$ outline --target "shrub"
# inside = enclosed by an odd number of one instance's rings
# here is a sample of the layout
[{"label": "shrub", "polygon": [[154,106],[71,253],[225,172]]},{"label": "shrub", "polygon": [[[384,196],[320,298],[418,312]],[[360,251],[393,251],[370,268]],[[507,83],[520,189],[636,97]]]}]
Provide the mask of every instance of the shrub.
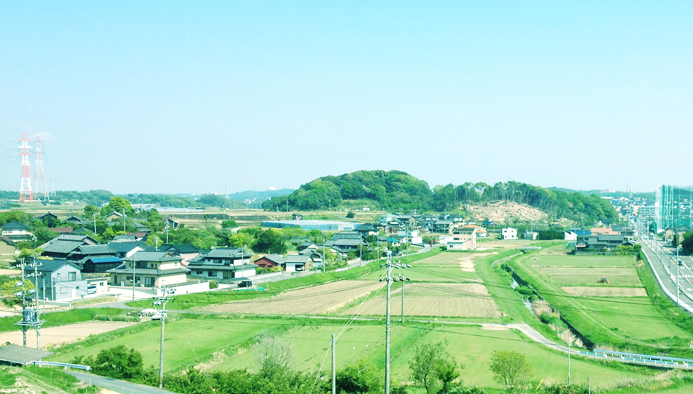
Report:
[{"label": "shrub", "polygon": [[214,289],[218,288],[219,285],[218,282],[214,281],[210,281],[209,284],[209,289]]}]

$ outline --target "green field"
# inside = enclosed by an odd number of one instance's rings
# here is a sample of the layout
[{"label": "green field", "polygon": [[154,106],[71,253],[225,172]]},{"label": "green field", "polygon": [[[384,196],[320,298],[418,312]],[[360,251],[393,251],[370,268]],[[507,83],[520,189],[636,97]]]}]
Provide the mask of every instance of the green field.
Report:
[{"label": "green field", "polygon": [[[429,266],[420,267],[416,264],[413,269],[405,269],[405,276],[413,281],[438,282],[457,282],[470,280],[479,281],[481,278],[478,273],[462,271],[459,267],[451,267]],[[377,280],[384,275],[384,272],[379,270],[371,272],[363,276],[361,279],[366,280]],[[402,270],[394,270],[394,274],[399,275]]]},{"label": "green field", "polygon": [[[523,279],[527,281],[573,325],[580,332],[598,345],[609,345],[634,351],[647,352],[672,351],[689,356],[690,351],[686,343],[693,338],[692,334],[675,323],[674,319],[663,315],[653,303],[650,297],[606,297],[570,296],[560,288],[564,286],[597,286],[601,287],[632,286],[642,287],[645,282],[648,294],[659,291],[652,287],[651,273],[648,268],[631,256],[583,256],[548,254],[551,250],[521,256],[508,263]],[[606,276],[611,284],[596,284],[600,276]],[[679,349],[667,349],[668,345]]]},{"label": "green field", "polygon": [[[447,348],[457,361],[465,365],[461,376],[465,382],[488,387],[495,387],[488,365],[492,351],[512,349],[524,354],[530,359],[535,370],[537,379],[546,379],[545,383],[564,382],[567,378],[567,356],[550,350],[531,341],[515,331],[488,331],[476,326],[396,326],[392,327],[392,378],[402,381],[409,381],[409,362],[413,356],[416,344],[428,341],[434,342],[447,340],[449,344]],[[298,369],[309,370],[319,367],[327,353],[327,358],[323,368],[326,374],[331,366],[329,351],[331,333],[339,333],[342,325],[326,324],[315,327],[303,327],[286,333],[279,338],[292,344],[295,356],[295,364]],[[336,347],[338,368],[365,358],[371,359],[379,365],[384,365],[384,327],[376,325],[353,326],[338,338]],[[573,358],[571,369],[574,383],[585,382],[590,375],[594,387],[611,388],[624,379],[641,383],[651,373],[647,370],[627,367],[614,369],[596,362]],[[256,359],[257,349],[252,348],[247,352],[237,355],[217,365],[215,369],[228,371],[242,366],[257,369]]]},{"label": "green field", "polygon": [[[276,319],[215,319],[184,319],[167,321],[165,329],[165,370],[177,370],[187,366],[191,366],[211,358],[212,354],[223,349],[233,348],[259,335],[281,332],[294,326],[295,322]],[[142,354],[145,366],[158,365],[161,329],[159,322],[151,322],[92,337],[88,340],[77,345],[68,345],[58,349],[47,361],[57,361],[68,362],[77,356],[95,355],[101,350],[120,345],[136,349]]]},{"label": "green field", "polygon": [[554,248],[534,255],[527,263],[533,267],[573,267],[577,268],[581,267],[585,268],[596,267],[632,267],[636,258],[632,256],[573,256],[566,253],[554,254],[558,249]]}]

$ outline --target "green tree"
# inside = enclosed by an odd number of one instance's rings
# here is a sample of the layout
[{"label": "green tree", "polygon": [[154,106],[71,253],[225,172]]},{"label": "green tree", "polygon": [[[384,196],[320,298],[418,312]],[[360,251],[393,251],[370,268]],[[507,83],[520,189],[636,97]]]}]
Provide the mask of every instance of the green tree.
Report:
[{"label": "green tree", "polygon": [[86,205],[84,209],[84,214],[88,221],[89,219],[93,220],[94,216],[94,214],[99,214],[100,210],[96,207],[92,205]]},{"label": "green tree", "polygon": [[121,214],[124,210],[126,214],[132,213],[133,209],[130,202],[126,199],[119,196],[115,196],[110,199],[108,206],[112,211],[110,212],[115,211]]},{"label": "green tree", "polygon": [[235,220],[228,219],[230,220],[223,220],[221,223],[221,227],[225,229],[228,228],[235,228],[239,226]]},{"label": "green tree", "polygon": [[355,213],[353,211],[349,211],[346,215],[346,218],[351,219],[355,218]]},{"label": "green tree", "polygon": [[[447,341],[434,343],[426,342],[416,345],[415,355],[409,364],[412,380],[425,389],[427,394],[431,394],[436,392],[435,388],[440,385],[439,381],[441,376],[448,380],[455,373],[449,369],[453,363],[456,371],[456,364],[445,348],[448,346]],[[448,384],[459,376],[459,374],[448,381]]]},{"label": "green tree", "polygon": [[236,247],[240,247],[252,245],[254,238],[251,234],[240,232],[239,233],[233,234],[230,238],[230,242],[232,246]]},{"label": "green tree", "polygon": [[281,254],[286,253],[287,249],[286,245],[283,238],[280,233],[272,229],[268,229],[260,234],[256,242],[252,245],[252,249],[257,252],[264,253],[272,253]]},{"label": "green tree", "polygon": [[352,394],[363,393],[375,393],[382,392],[382,387],[383,383],[381,379],[382,374],[379,368],[377,368],[373,362],[369,360],[359,360],[356,364],[352,364],[343,369],[338,370],[336,373],[335,385],[338,393]]},{"label": "green tree", "polygon": [[533,374],[533,369],[524,355],[520,353],[509,351],[494,351],[491,357],[491,361],[489,367],[494,375],[493,379],[498,383],[503,385],[506,390],[509,390],[522,387],[530,379]]},{"label": "green tree", "polygon": [[464,366],[459,364],[448,354],[440,356],[434,365],[433,371],[436,378],[440,381],[442,386],[438,393],[439,394],[449,394],[454,386],[454,382],[460,375],[459,369],[464,368]]},{"label": "green tree", "polygon": [[72,362],[79,363],[83,363],[92,367],[93,374],[119,379],[131,380],[140,377],[144,371],[144,366],[142,356],[136,349],[127,349],[123,344],[109,349],[100,350],[95,360],[90,357],[84,358],[78,357]]}]

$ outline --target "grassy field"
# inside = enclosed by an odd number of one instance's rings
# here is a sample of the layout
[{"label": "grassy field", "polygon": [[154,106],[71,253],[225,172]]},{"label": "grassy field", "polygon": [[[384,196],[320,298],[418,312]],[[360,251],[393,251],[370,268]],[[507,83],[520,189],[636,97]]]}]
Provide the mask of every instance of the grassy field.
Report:
[{"label": "grassy field", "polygon": [[[281,333],[293,327],[295,322],[277,319],[181,319],[167,321],[165,340],[165,370],[175,370],[194,365],[212,358],[214,353],[226,349],[233,349],[260,335]],[[91,337],[87,340],[77,344],[61,347],[47,360],[68,362],[77,356],[95,355],[101,350],[120,345],[136,349],[142,354],[145,366],[158,365],[161,328],[159,322],[151,322],[101,335]]]},{"label": "grassy field", "polygon": [[[688,356],[692,355],[686,343],[693,339],[691,332],[683,329],[670,318],[662,314],[659,308],[654,305],[649,297],[617,297],[618,293],[625,291],[615,287],[613,293],[606,297],[596,297],[585,291],[585,296],[570,295],[563,290],[562,286],[598,286],[604,289],[614,286],[635,286],[642,292],[643,281],[651,281],[651,274],[642,263],[631,256],[576,256],[563,254],[545,255],[556,251],[549,250],[522,256],[508,263],[523,279],[527,281],[569,321],[580,332],[598,345],[614,346],[635,351],[656,353],[661,352]],[[601,276],[606,276],[611,281],[611,285],[598,285],[594,282]],[[657,292],[657,289],[649,286],[647,292]]]},{"label": "grassy field", "polygon": [[[447,348],[457,361],[465,365],[461,377],[465,382],[483,386],[497,387],[492,381],[492,375],[488,368],[491,352],[495,350],[506,350],[510,348],[526,355],[530,360],[535,370],[537,379],[546,379],[545,383],[564,382],[567,378],[567,356],[552,351],[528,340],[520,334],[513,331],[488,331],[476,326],[396,326],[392,327],[392,378],[402,381],[410,381],[408,364],[413,356],[416,345],[428,341],[449,341]],[[375,325],[350,326],[338,339],[336,347],[338,368],[365,358],[370,359],[380,365],[384,365],[384,327]],[[329,350],[331,334],[340,332],[342,326],[326,323],[320,326],[302,327],[286,333],[279,338],[292,344],[297,368],[307,370],[319,367]],[[585,382],[590,375],[594,387],[613,387],[624,380],[644,381],[651,371],[627,367],[611,368],[596,362],[574,358],[571,366],[574,383]],[[233,356],[213,367],[219,370],[231,370],[242,366],[256,369],[256,347]],[[330,367],[329,354],[323,368],[326,374]]]}]

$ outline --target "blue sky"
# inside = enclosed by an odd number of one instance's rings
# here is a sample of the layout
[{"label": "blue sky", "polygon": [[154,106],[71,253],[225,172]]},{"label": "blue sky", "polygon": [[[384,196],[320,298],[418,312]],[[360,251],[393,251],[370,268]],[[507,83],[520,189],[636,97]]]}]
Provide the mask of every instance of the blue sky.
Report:
[{"label": "blue sky", "polygon": [[428,181],[430,185],[481,181],[491,183],[510,180],[579,189],[653,190],[658,183],[690,184],[693,111],[693,2],[242,2],[4,2],[0,3],[0,190],[18,190],[20,181],[16,142],[22,132],[45,137],[44,169],[49,178],[54,173],[58,190],[105,189],[120,193],[223,193],[228,178],[229,191],[294,187],[323,175],[336,175],[362,169],[400,169]]}]

